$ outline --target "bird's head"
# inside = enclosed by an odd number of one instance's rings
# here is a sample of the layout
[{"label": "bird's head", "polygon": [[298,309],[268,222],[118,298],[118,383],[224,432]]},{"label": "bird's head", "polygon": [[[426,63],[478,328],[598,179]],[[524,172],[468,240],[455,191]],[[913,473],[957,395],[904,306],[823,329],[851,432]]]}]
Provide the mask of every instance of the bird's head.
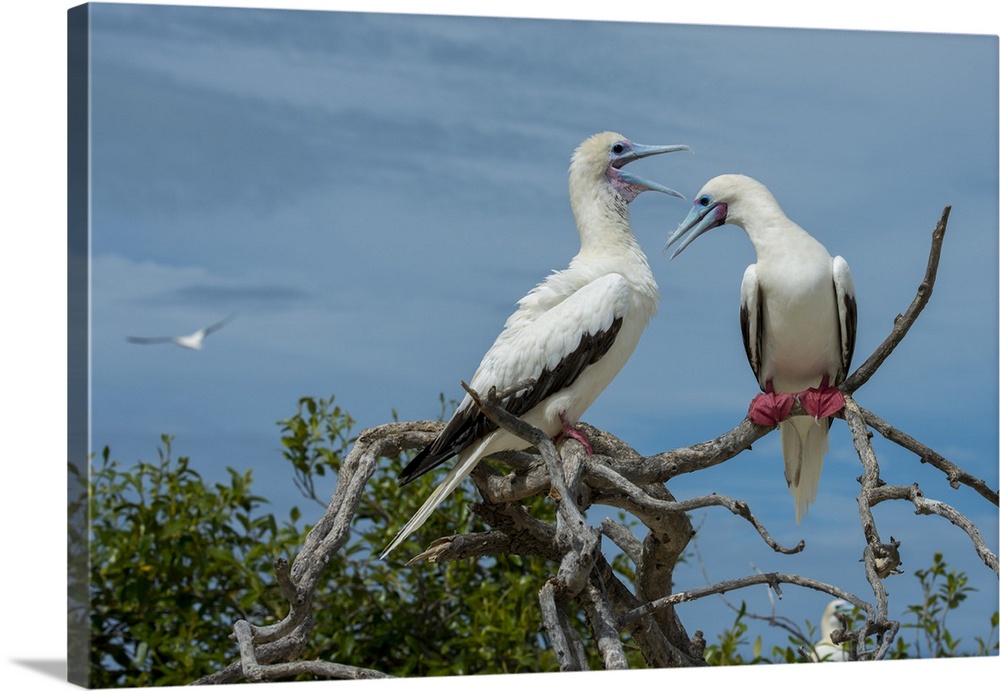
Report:
[{"label": "bird's head", "polygon": [[828,603],[825,609],[821,626],[823,633],[828,633],[836,629],[842,629],[846,628],[848,622],[848,618],[854,610],[853,605],[842,599],[836,599]]},{"label": "bird's head", "polygon": [[649,145],[637,144],[617,132],[603,132],[586,139],[574,152],[569,170],[571,195],[593,189],[599,185],[606,184],[627,203],[644,191],[657,191],[683,199],[683,194],[624,170],[624,166],[633,161],[653,155],[691,149],[684,145]]},{"label": "bird's head", "polygon": [[744,217],[744,210],[748,208],[781,211],[773,197],[764,185],[754,179],[744,175],[728,174],[718,176],[709,181],[699,192],[688,215],[668,239],[665,250],[678,240],[687,235],[671,256],[671,260],[678,255],[698,237],[713,228],[727,224],[736,225],[745,228]]},{"label": "bird's head", "polygon": [[711,229],[726,224],[729,212],[728,191],[717,183],[717,177],[705,185],[699,192],[688,215],[669,238],[666,245],[665,250],[687,233],[688,235],[672,254],[671,260],[678,255],[699,236]]}]

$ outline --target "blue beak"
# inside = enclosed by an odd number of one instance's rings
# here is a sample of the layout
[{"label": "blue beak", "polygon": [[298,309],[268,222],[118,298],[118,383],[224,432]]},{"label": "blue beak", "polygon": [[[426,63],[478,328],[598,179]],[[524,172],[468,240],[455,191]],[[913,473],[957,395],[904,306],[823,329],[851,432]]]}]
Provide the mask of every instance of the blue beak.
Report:
[{"label": "blue beak", "polygon": [[664,251],[686,233],[691,232],[677,248],[670,257],[671,260],[678,255],[700,235],[711,229],[725,224],[728,209],[726,203],[712,202],[703,206],[697,202],[685,219],[669,238]]},{"label": "blue beak", "polygon": [[691,151],[690,147],[686,145],[646,145],[633,143],[630,150],[614,161],[612,165],[617,171],[618,176],[624,183],[642,188],[646,190],[661,192],[684,200],[683,194],[661,184],[647,180],[631,172],[621,169],[627,164],[633,161],[659,154],[681,151]]}]

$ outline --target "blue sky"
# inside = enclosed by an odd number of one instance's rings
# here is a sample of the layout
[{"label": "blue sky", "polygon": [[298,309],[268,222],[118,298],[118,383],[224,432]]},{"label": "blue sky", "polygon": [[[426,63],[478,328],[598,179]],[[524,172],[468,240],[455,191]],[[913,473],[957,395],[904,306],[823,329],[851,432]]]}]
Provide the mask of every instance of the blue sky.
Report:
[{"label": "blue sky", "polygon": [[[635,171],[693,197],[717,173],[746,173],[767,184],[788,215],[849,261],[859,295],[857,366],[885,336],[922,278],[931,232],[945,204],[953,207],[935,295],[913,331],[856,400],[997,487],[997,38],[992,36],[757,28],[684,24],[97,5],[92,16],[92,441],[124,462],[153,458],[162,432],[209,477],[222,476],[225,466],[250,467],[279,512],[298,498],[281,456],[277,420],[292,414],[299,395],[335,396],[363,428],[390,420],[435,417],[440,393],[455,399],[521,294],[572,257],[578,243],[565,188],[570,152],[590,133],[612,128],[643,144],[688,144],[695,150],[637,162]],[[730,226],[711,231],[672,263],[660,250],[690,203],[649,193],[632,204],[632,223],[662,290],[661,308],[625,369],[584,417],[648,454],[712,438],[739,423],[757,387],[742,352],[737,319],[739,280],[754,254],[743,232]],[[800,527],[782,477],[777,434],[720,468],[671,481],[669,488],[682,499],[714,492],[745,499],[780,543],[808,542],[798,558],[771,554],[748,526],[720,510],[698,512],[699,548],[710,580],[739,577],[755,569],[800,572],[870,596],[858,559],[862,545],[855,500],[859,467],[845,425],[836,424],[816,504]],[[937,549],[981,590],[950,622],[970,643],[997,604],[996,580],[955,527],[899,504],[876,510],[880,533],[902,540],[904,574],[889,581],[895,608],[917,601],[915,570],[926,567]],[[997,510],[967,489],[956,491],[910,455],[875,438],[885,480],[896,485],[917,482],[929,496],[956,505],[977,521],[997,551]],[[200,352],[128,344],[126,335],[185,334],[233,312],[239,315]],[[682,610],[684,624],[712,636],[733,619],[716,601]],[[827,597],[786,588],[777,613],[816,622]],[[770,607],[763,589],[732,595],[764,614]],[[703,584],[699,567],[680,571],[677,588]]]}]

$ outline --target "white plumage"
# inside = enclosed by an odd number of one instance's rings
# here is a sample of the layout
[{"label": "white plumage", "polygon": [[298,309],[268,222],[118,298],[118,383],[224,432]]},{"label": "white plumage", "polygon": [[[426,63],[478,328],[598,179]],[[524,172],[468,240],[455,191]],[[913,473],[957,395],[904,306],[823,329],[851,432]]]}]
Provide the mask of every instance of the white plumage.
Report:
[{"label": "white plumage", "polygon": [[813,646],[812,661],[840,662],[849,660],[849,653],[842,644],[837,644],[832,641],[832,633],[836,630],[841,630],[845,628],[844,617],[853,611],[853,605],[841,599],[834,599],[826,606],[820,624],[821,639]]},{"label": "white plumage", "polygon": [[[690,234],[671,256],[676,256],[699,235],[722,224],[742,226],[756,251],[757,262],[746,269],[741,287],[740,314],[745,352],[763,393],[753,400],[748,415],[757,424],[780,425],[786,482],[795,498],[797,522],[816,498],[823,459],[828,447],[829,417],[843,406],[843,397],[836,388],[847,376],[854,349],[857,315],[853,281],[845,259],[830,256],[825,247],[787,217],[764,184],[744,175],[724,175],[711,179],[699,193],[690,214],[668,241],[668,246],[690,230]],[[796,396],[811,416],[787,417],[793,403]]]},{"label": "white plumage", "polygon": [[[618,133],[606,132],[591,136],[575,150],[569,170],[569,195],[582,246],[566,270],[554,272],[522,298],[468,384],[483,396],[494,387],[500,392],[528,379],[534,384],[504,402],[504,408],[552,436],[561,433],[578,436],[573,426],[629,358],[657,306],[659,294],[647,260],[633,235],[629,222],[628,203],[646,189],[681,197],[677,192],[622,170],[624,164],[650,155],[688,149],[684,146],[646,146],[633,143]],[[490,423],[480,412],[467,394],[440,435],[402,470],[400,480],[405,484],[458,454],[457,463],[380,556],[385,557],[426,521],[435,508],[465,479],[481,459],[502,450],[526,448],[527,443]]]}]

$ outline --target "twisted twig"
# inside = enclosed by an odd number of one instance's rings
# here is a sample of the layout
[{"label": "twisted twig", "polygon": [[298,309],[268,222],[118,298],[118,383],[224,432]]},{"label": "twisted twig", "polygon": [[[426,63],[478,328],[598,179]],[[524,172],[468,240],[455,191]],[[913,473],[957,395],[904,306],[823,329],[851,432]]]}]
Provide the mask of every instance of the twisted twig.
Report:
[{"label": "twisted twig", "polygon": [[[588,466],[588,479],[594,487],[605,490],[603,495],[604,502],[637,513],[642,511],[666,513],[685,513],[701,508],[712,506],[721,506],[726,508],[732,513],[748,521],[758,532],[766,544],[776,552],[787,554],[799,553],[806,546],[802,540],[795,547],[787,548],[782,546],[774,540],[764,526],[753,515],[746,502],[721,495],[716,494],[679,501],[667,501],[656,499],[609,467],[592,461]],[[621,493],[621,497],[608,497],[608,490],[613,490]]]},{"label": "twisted twig", "polygon": [[813,579],[793,574],[775,573],[764,573],[745,576],[683,591],[649,602],[637,607],[620,618],[620,624],[623,629],[628,629],[644,615],[663,607],[693,601],[711,595],[720,594],[754,585],[767,585],[780,593],[780,583],[787,583],[825,592],[836,598],[844,599],[863,610],[871,617],[873,613],[871,606],[862,599],[835,586]]},{"label": "twisted twig", "polygon": [[922,444],[910,436],[890,425],[878,416],[867,410],[860,408],[861,412],[866,424],[877,431],[888,440],[893,442],[919,456],[922,463],[927,463],[946,474],[949,484],[956,489],[961,485],[966,485],[974,490],[993,504],[998,506],[998,491],[992,489],[982,480],[973,476],[946,459],[934,450]]},{"label": "twisted twig", "polygon": [[874,505],[883,501],[894,499],[901,499],[910,501],[916,508],[916,514],[925,515],[933,514],[942,516],[961,529],[969,536],[977,553],[986,565],[996,573],[998,572],[998,558],[987,546],[980,532],[973,522],[953,507],[943,502],[927,498],[917,484],[906,486],[885,486],[877,488],[871,492],[870,505]]},{"label": "twisted twig", "polygon": [[930,299],[933,290],[942,249],[944,237],[951,208],[951,205],[945,207],[932,235],[932,240],[924,277],[917,289],[916,295],[905,313],[896,317],[893,328],[888,336],[875,350],[872,354],[840,387],[846,394],[854,393],[866,383],[903,339]]}]

